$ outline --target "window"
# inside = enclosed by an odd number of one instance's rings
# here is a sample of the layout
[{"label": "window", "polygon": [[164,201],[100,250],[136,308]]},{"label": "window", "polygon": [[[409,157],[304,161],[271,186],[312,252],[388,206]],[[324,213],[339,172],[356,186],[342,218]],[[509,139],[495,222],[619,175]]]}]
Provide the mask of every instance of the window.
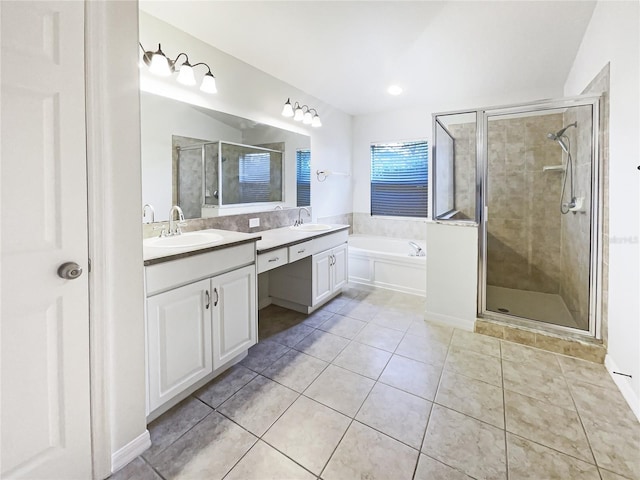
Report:
[{"label": "window", "polygon": [[296,150],[296,168],[297,206],[310,206],[310,150]]},{"label": "window", "polygon": [[375,144],[371,146],[371,215],[419,217],[427,217],[428,174],[427,170],[428,154],[428,145],[426,141],[383,144]]},{"label": "window", "polygon": [[258,153],[245,153],[240,156],[239,161],[239,180],[240,194],[241,200],[237,203],[249,203],[269,201],[270,185],[270,152],[260,152]]}]

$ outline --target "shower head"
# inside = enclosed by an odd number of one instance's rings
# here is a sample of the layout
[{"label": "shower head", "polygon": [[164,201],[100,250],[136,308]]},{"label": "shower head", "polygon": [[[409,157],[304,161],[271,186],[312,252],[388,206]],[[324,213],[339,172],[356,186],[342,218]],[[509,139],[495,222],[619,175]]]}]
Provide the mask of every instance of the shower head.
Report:
[{"label": "shower head", "polygon": [[568,125],[562,128],[562,129],[555,133],[548,133],[546,137],[552,140],[557,140],[563,136],[567,129],[571,127],[577,127],[577,122]]}]

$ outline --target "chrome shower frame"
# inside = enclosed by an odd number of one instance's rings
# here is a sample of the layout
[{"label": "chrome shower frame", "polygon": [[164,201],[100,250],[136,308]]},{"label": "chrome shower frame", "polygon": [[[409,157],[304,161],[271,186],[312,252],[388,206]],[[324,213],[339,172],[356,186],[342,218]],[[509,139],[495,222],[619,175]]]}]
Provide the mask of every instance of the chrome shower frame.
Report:
[{"label": "chrome shower frame", "polygon": [[[478,244],[478,284],[477,313],[479,317],[507,325],[514,325],[538,331],[543,331],[565,337],[587,340],[602,338],[602,242],[603,169],[599,143],[600,126],[600,95],[583,95],[558,99],[552,99],[526,103],[444,112],[433,114],[434,122],[438,116],[468,113],[476,113],[476,207],[475,220],[479,227]],[[486,293],[487,267],[487,205],[486,186],[488,182],[488,147],[487,134],[490,117],[560,110],[580,106],[591,106],[592,110],[591,215],[590,238],[589,303],[589,330],[583,330],[487,310]]]}]

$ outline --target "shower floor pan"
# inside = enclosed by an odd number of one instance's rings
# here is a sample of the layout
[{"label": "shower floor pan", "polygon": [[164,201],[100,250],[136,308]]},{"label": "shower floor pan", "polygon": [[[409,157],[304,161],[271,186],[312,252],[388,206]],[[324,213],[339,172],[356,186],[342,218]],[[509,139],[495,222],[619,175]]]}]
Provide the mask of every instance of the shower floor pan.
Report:
[{"label": "shower floor pan", "polygon": [[486,295],[486,307],[488,311],[507,314],[562,326],[576,328],[580,328],[573,318],[560,295],[521,290],[488,285]]}]

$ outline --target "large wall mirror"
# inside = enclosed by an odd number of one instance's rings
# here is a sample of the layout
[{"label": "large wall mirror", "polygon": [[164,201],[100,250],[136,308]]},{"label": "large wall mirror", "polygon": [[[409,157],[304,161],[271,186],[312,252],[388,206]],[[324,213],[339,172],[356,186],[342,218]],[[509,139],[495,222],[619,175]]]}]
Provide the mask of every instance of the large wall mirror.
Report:
[{"label": "large wall mirror", "polygon": [[172,205],[180,205],[187,219],[267,210],[278,205],[294,207],[310,204],[310,140],[308,136],[145,92],[141,92],[142,201],[155,207],[155,221],[167,220]]}]

